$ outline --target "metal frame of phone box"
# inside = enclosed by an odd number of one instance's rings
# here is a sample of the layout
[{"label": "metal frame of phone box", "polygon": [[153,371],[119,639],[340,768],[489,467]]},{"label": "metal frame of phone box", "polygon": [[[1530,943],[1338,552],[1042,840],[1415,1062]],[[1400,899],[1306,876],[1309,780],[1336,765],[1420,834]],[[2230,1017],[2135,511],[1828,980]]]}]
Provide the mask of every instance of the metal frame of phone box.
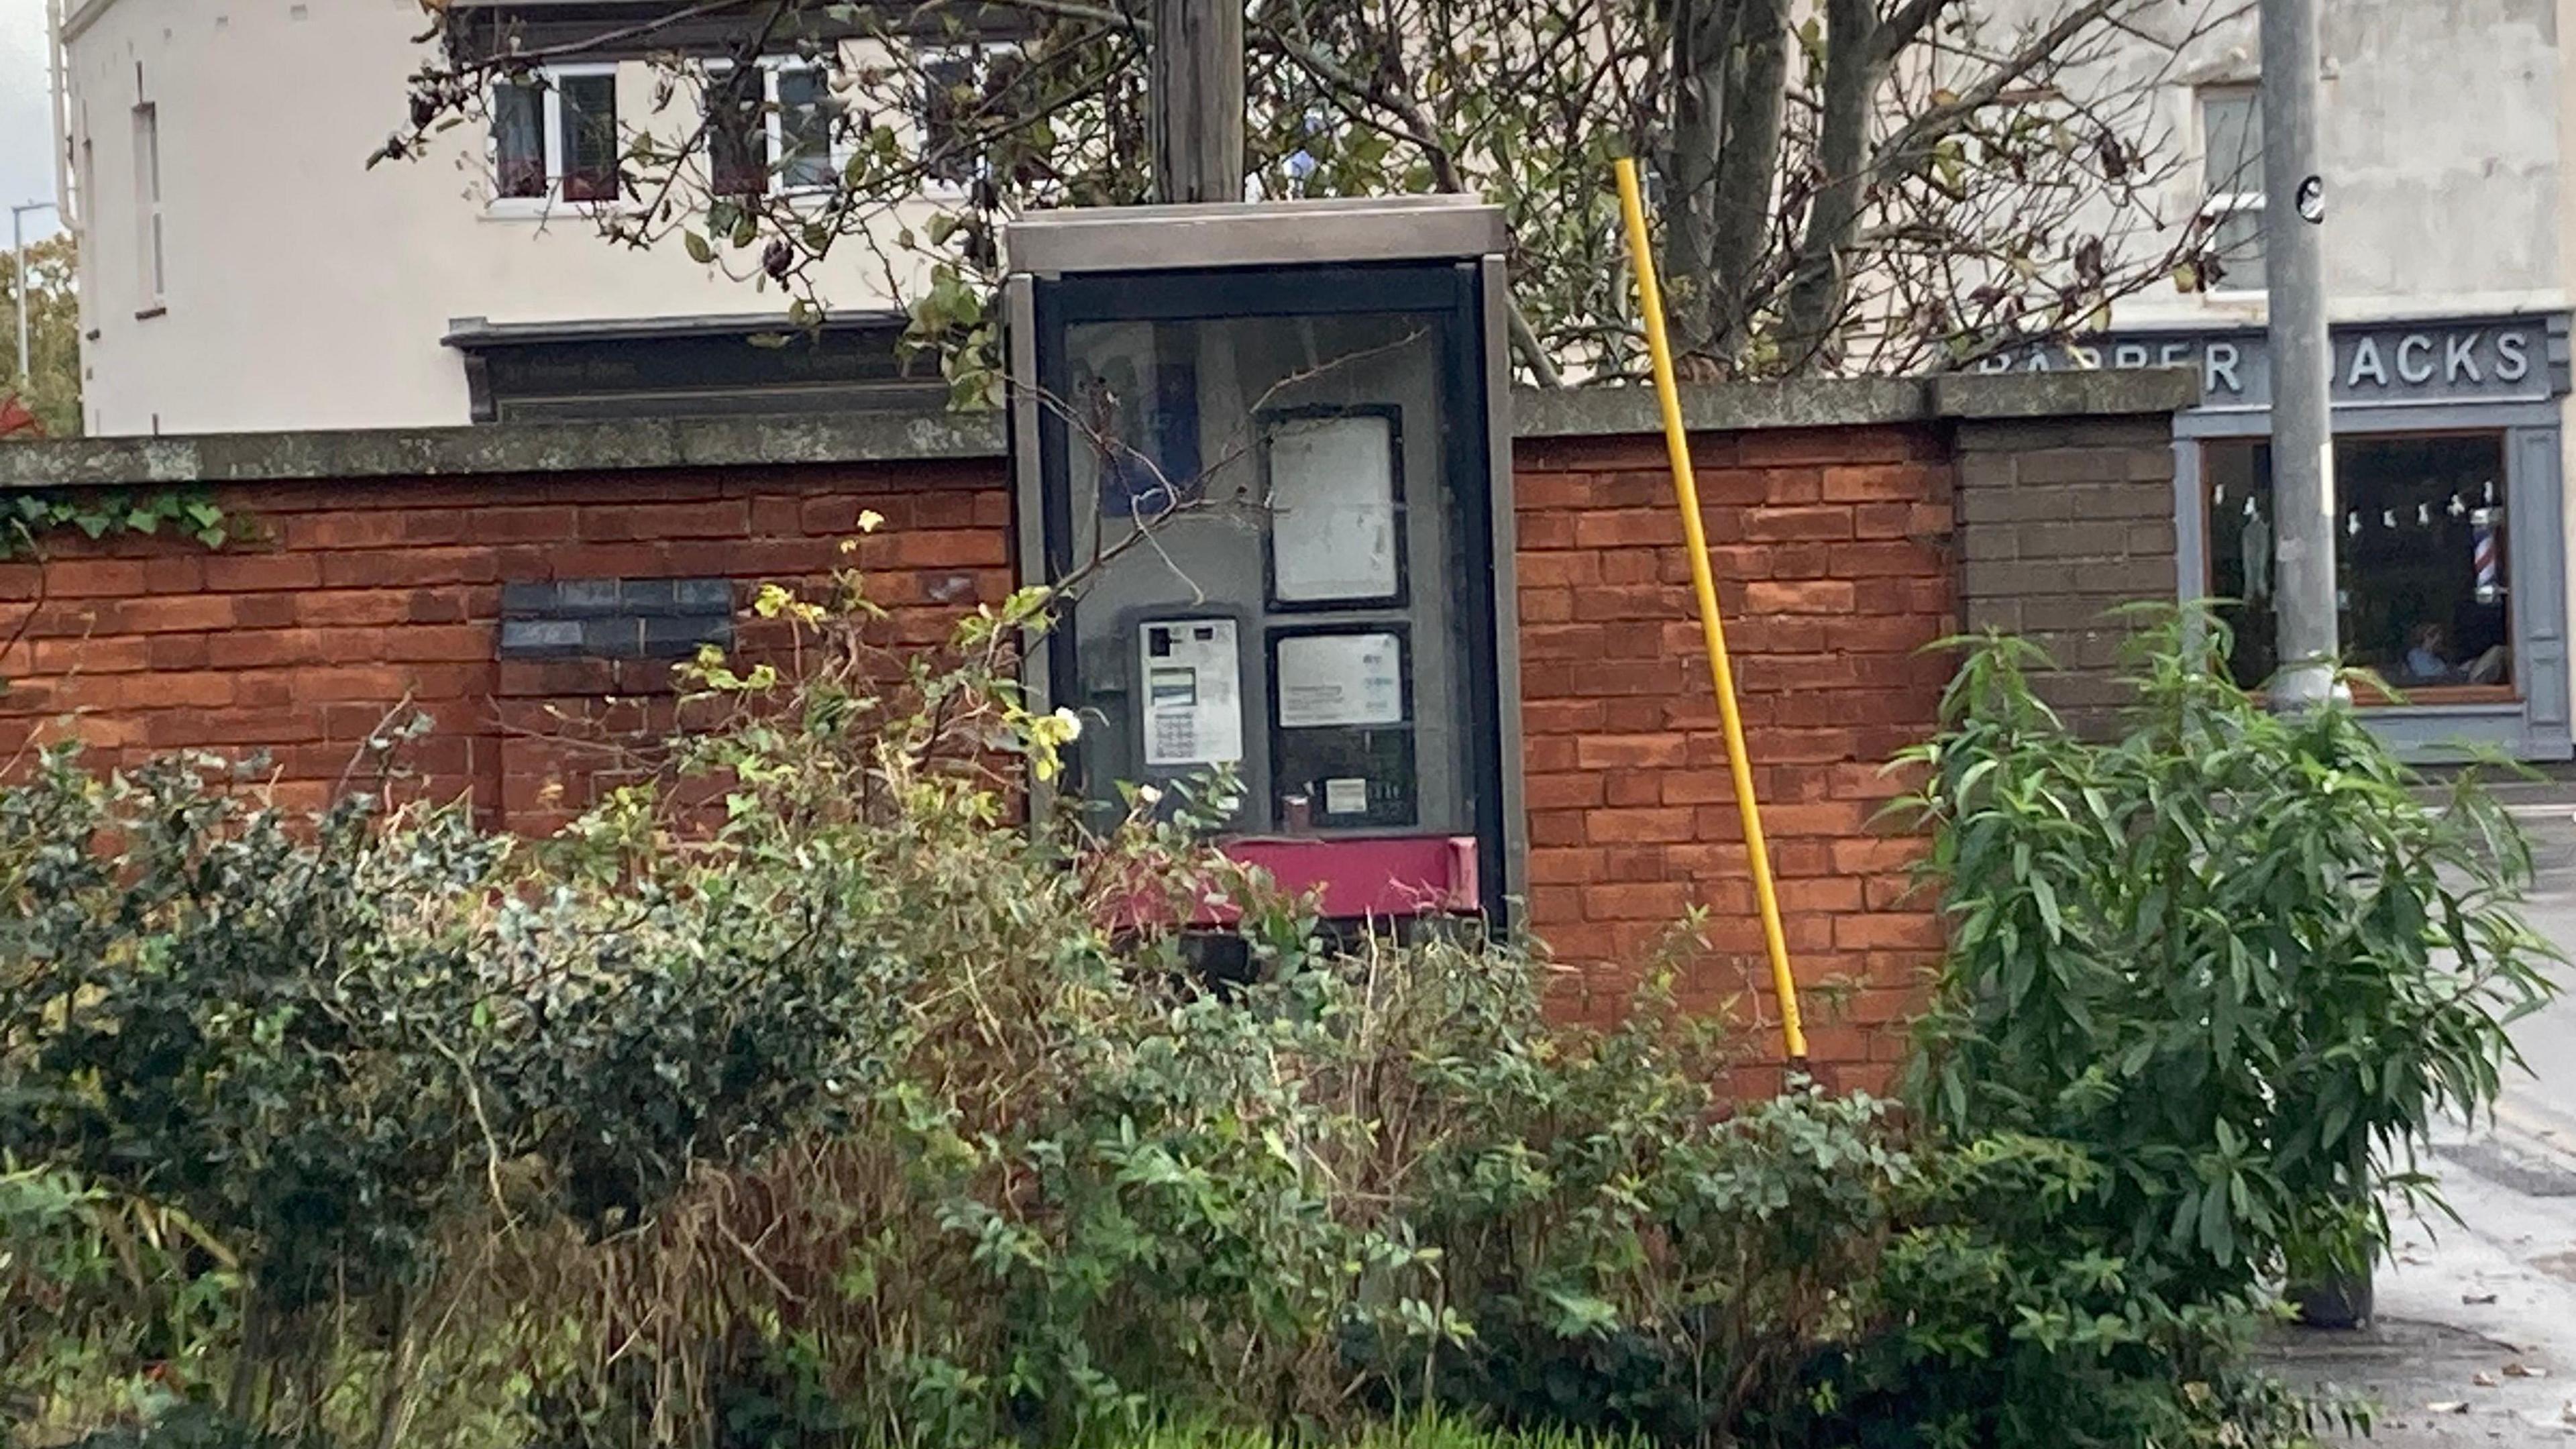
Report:
[{"label": "metal frame of phone box", "polygon": [[[1474,824],[1473,835],[1241,841],[1238,856],[1265,864],[1289,889],[1320,888],[1334,915],[1397,915],[1480,910],[1498,922],[1526,890],[1527,834],[1522,792],[1518,652],[1502,230],[1498,212],[1460,198],[1394,198],[1312,203],[1197,206],[1047,214],[1013,226],[1007,239],[1014,269],[1004,290],[1010,376],[1037,383],[1012,387],[1010,408],[1021,582],[1039,586],[1070,571],[1072,529],[1067,422],[1042,400],[1066,395],[1065,329],[1085,322],[1224,319],[1404,312],[1442,314],[1445,471],[1458,481],[1461,520],[1456,606],[1467,648],[1461,661],[1470,699],[1462,770]],[[1031,706],[1042,710],[1071,695],[1079,676],[1073,622],[1067,617],[1024,665]],[[1081,790],[1079,777],[1055,788]]]}]

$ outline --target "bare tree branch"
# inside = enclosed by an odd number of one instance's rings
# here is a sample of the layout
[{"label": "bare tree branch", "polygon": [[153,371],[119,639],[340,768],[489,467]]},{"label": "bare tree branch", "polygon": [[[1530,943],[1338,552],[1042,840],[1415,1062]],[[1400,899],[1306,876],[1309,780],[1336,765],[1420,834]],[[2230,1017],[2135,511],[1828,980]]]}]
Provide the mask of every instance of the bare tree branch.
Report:
[{"label": "bare tree branch", "polygon": [[1955,99],[1932,106],[1907,124],[1878,149],[1884,164],[1906,165],[1931,141],[1955,131],[1978,111],[1990,105],[2010,87],[2056,56],[2068,42],[2130,0],[2086,0]]},{"label": "bare tree branch", "polygon": [[[2208,270],[2195,186],[2154,104],[2183,46],[2243,15],[2250,0],[2067,0],[2030,28],[2005,28],[1992,13],[2020,0],[1818,0],[1814,14],[1771,0],[1252,0],[1247,80],[1247,170],[1260,195],[1291,197],[1415,191],[1480,192],[1503,206],[1512,226],[1510,345],[1522,374],[1546,382],[1635,376],[1641,365],[1605,158],[1621,150],[1653,161],[1674,323],[1703,364],[1741,376],[1950,367],[2021,338],[2097,326],[2108,302]],[[461,44],[474,20],[450,15],[459,43],[414,76],[410,122],[386,154],[421,157],[456,119],[481,119],[490,81],[544,62],[667,41],[644,62],[705,114],[622,125],[621,206],[596,210],[600,229],[630,246],[683,241],[750,287],[782,289],[792,327],[813,327],[830,306],[898,300],[912,313],[909,341],[965,401],[998,396],[997,330],[986,303],[999,279],[1001,227],[1030,208],[1124,204],[1146,196],[1148,18],[1132,0],[941,0],[845,9],[820,0],[700,0],[647,20],[520,52]],[[713,82],[715,67],[787,45],[833,62],[834,183],[816,190],[719,186],[709,116],[755,108],[747,82]]]},{"label": "bare tree branch", "polygon": [[1882,66],[1892,63],[1905,49],[1913,45],[1925,30],[1959,5],[1959,0],[1908,0],[1902,8],[1879,25],[1875,42],[1875,61]]},{"label": "bare tree branch", "polygon": [[[1269,27],[1248,33],[1248,38],[1269,46],[1345,94],[1373,101],[1393,111],[1402,125],[1388,128],[1420,148],[1431,166],[1439,192],[1458,195],[1470,190],[1435,122],[1419,101],[1393,86],[1370,86],[1326,55]],[[1552,389],[1565,386],[1560,372],[1515,302],[1509,309],[1509,341],[1543,386]]]}]

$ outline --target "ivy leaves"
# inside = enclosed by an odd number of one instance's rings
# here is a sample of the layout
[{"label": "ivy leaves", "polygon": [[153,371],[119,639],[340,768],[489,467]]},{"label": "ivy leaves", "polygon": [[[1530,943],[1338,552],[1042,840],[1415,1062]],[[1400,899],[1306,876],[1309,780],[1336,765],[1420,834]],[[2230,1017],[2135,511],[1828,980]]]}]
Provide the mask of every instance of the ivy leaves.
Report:
[{"label": "ivy leaves", "polygon": [[117,491],[21,492],[0,497],[0,517],[6,517],[7,553],[29,554],[48,533],[71,532],[94,541],[121,534],[159,535],[165,532],[214,548],[223,546],[238,531],[238,523],[202,489],[177,489],[138,494]]}]

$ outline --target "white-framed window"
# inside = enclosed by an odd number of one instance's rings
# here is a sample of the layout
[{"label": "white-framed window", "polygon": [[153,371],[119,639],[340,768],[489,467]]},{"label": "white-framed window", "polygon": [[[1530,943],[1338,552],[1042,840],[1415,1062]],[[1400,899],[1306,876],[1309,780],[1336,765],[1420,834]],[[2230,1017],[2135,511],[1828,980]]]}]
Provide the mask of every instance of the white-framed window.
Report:
[{"label": "white-framed window", "polygon": [[2262,291],[2266,284],[2265,249],[2265,183],[2260,95],[2251,85],[2201,87],[2196,97],[2203,153],[2203,200],[2201,210],[2220,271],[2209,290],[2220,292]]},{"label": "white-framed window", "polygon": [[621,149],[617,120],[615,67],[613,63],[551,66],[524,79],[495,82],[490,103],[491,141],[495,209],[540,210],[556,202],[599,204],[618,200],[618,160]]},{"label": "white-framed window", "polygon": [[160,307],[164,301],[166,276],[160,159],[156,104],[147,102],[133,108],[132,121],[138,248],[138,284],[146,303],[144,311]]},{"label": "white-framed window", "polygon": [[831,189],[837,182],[848,153],[831,68],[825,61],[790,57],[765,58],[757,68],[757,86],[728,63],[710,64],[705,80],[705,105],[713,120],[709,134],[709,169],[713,190],[724,195],[791,194]]}]

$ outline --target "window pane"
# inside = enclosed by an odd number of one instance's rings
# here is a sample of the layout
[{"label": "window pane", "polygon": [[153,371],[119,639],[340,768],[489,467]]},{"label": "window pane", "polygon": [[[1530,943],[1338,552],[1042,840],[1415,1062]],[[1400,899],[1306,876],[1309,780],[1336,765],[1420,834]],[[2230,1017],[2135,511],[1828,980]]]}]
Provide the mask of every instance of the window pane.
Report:
[{"label": "window pane", "polygon": [[149,300],[159,301],[164,291],[163,251],[160,231],[161,201],[158,148],[157,107],[149,102],[134,109],[132,113],[135,200],[143,237],[137,253],[139,285]]},{"label": "window pane", "polygon": [[502,83],[494,89],[491,111],[496,187],[499,197],[544,197],[547,187],[547,172],[543,136],[543,91],[533,84]]},{"label": "window pane", "polygon": [[2200,97],[2206,196],[2264,192],[2261,120],[2256,93],[2242,90],[2206,92]]},{"label": "window pane", "polygon": [[781,68],[776,74],[777,100],[784,154],[781,181],[788,188],[828,187],[837,179],[831,158],[835,108],[827,72],[819,67]]},{"label": "window pane", "polygon": [[606,201],[616,199],[618,141],[615,108],[615,77],[608,74],[584,74],[556,78],[560,98],[563,198],[572,201]]},{"label": "window pane", "polygon": [[2257,207],[2225,212],[2214,221],[2209,251],[2219,264],[2219,274],[2213,281],[2213,289],[2231,291],[2261,291],[2267,284],[2264,243],[2265,209]]},{"label": "window pane", "polygon": [[2397,686],[2511,682],[2510,633],[2504,565],[2503,449],[2495,436],[2376,440],[2338,445],[2337,473],[2344,638],[2348,658],[2378,671]]},{"label": "window pane", "polygon": [[[2513,682],[2503,451],[2500,439],[2490,434],[2412,438],[2338,438],[2336,445],[2336,512],[2341,638],[2347,661],[2376,671],[2399,689]],[[2258,686],[2277,666],[2272,608],[2274,528],[2268,444],[2232,441],[2204,447],[2213,595],[2244,601],[2231,619],[2238,632],[2234,672],[2241,683]]]},{"label": "window pane", "polygon": [[920,67],[923,94],[920,121],[925,172],[931,179],[954,183],[971,179],[978,169],[972,119],[980,101],[975,65],[968,55],[925,56]]},{"label": "window pane", "polygon": [[2230,442],[2205,444],[2202,469],[2209,553],[2209,594],[2236,604],[2222,615],[2235,632],[2232,673],[2246,687],[2259,687],[2278,667],[2273,606],[2274,520],[2270,486],[2270,450],[2267,443]]},{"label": "window pane", "polygon": [[761,92],[762,76],[758,68],[740,68],[711,74],[707,80],[707,104],[712,123],[710,130],[710,169],[715,190],[726,195],[752,195],[766,190],[768,182],[768,136]]}]

